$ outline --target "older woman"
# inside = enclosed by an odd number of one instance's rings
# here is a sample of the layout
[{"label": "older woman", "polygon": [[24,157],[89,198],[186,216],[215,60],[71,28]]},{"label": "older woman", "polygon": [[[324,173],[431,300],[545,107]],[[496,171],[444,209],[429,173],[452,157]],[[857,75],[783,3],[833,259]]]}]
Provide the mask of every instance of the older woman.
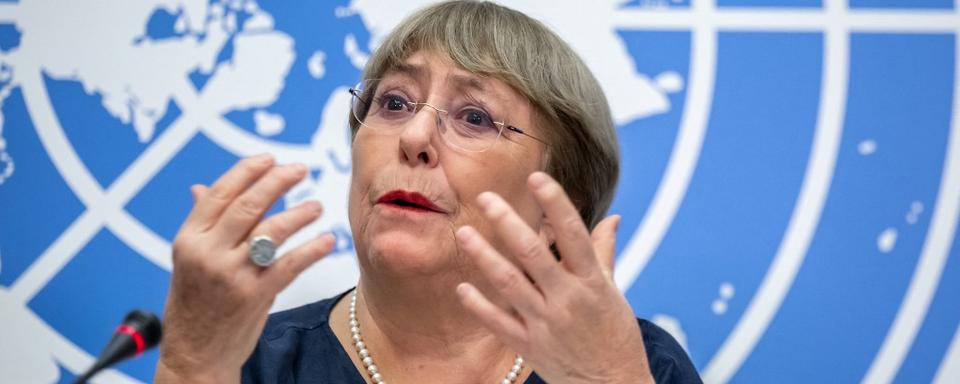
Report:
[{"label": "older woman", "polygon": [[302,165],[276,166],[269,155],[244,159],[209,187],[193,186],[195,205],[174,242],[174,272],[166,309],[166,332],[156,376],[157,382],[220,382],[415,383],[574,383],[699,382],[699,377],[682,349],[668,334],[645,320],[637,320],[610,277],[618,216],[602,218],[611,201],[618,173],[618,148],[608,106],[596,81],[572,50],[541,24],[520,13],[491,3],[449,2],[424,9],[404,21],[373,55],[352,95],[353,167],[348,211],[361,272],[358,287],[333,298],[267,317],[274,296],[303,270],[329,252],[335,239],[326,234],[293,250],[268,267],[259,258],[321,214],[320,204],[307,203],[262,220],[270,205],[307,173]]}]

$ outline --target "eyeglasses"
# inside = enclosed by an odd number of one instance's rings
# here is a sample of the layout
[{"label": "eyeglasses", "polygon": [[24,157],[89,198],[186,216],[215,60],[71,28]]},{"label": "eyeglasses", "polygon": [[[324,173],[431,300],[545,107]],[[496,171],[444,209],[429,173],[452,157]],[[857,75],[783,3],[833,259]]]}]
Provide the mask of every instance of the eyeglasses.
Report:
[{"label": "eyeglasses", "polygon": [[468,96],[452,102],[446,110],[424,102],[411,101],[407,95],[411,84],[406,84],[401,80],[382,81],[378,80],[365,80],[349,90],[352,96],[351,110],[353,115],[362,126],[379,131],[387,132],[396,130],[408,121],[426,106],[436,112],[436,124],[439,134],[449,146],[468,152],[482,152],[491,148],[503,134],[504,130],[526,136],[545,144],[543,140],[526,133],[523,129],[495,120],[481,107]]}]

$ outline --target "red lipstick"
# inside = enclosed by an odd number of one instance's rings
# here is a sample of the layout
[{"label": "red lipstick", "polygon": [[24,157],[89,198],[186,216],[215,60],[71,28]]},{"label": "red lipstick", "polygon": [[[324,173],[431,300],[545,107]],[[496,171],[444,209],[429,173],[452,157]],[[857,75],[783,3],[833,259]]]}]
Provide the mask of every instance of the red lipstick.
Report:
[{"label": "red lipstick", "polygon": [[447,213],[431,201],[431,200],[419,193],[401,190],[393,190],[384,194],[377,200],[377,204],[383,204],[388,205],[394,208],[404,209],[416,211],[428,211],[440,213]]}]

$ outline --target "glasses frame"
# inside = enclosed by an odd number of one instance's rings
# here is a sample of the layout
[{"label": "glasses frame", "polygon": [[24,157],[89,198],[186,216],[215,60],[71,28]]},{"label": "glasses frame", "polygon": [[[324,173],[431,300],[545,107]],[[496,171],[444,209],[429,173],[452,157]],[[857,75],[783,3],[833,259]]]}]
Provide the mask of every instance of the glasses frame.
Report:
[{"label": "glasses frame", "polygon": [[[445,136],[442,129],[447,129],[443,125],[441,114],[449,115],[448,111],[437,107],[425,102],[420,102],[408,101],[404,103],[412,109],[411,117],[417,114],[425,107],[429,107],[437,112],[437,128],[438,132],[446,144],[459,150],[475,153],[485,152],[494,146],[503,135],[503,131],[506,130],[528,137],[541,143],[546,146],[549,146],[545,141],[528,133],[524,129],[506,123],[503,121],[492,121],[498,128],[498,132],[497,136],[489,146],[479,150],[471,150],[460,146],[451,142]],[[364,90],[362,85],[377,80],[367,80],[359,83],[353,87],[349,88],[348,91],[354,99],[365,106],[363,113],[364,118],[362,119],[358,116],[358,112],[354,106],[359,104],[352,103],[351,108],[351,116],[362,126],[368,126],[363,122],[370,107],[370,102],[373,97],[372,93],[367,100],[363,97]]]}]

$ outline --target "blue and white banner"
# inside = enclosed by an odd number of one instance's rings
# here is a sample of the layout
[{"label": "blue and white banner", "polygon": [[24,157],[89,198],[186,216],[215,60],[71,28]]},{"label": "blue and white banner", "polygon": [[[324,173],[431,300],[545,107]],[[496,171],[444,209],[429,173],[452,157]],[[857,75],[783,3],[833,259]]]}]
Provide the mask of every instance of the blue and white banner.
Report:
[{"label": "blue and white banner", "polygon": [[[925,382],[960,383],[960,237],[956,236],[960,193],[960,0],[743,0],[525,1],[502,2],[544,21],[579,52],[600,81],[610,101],[622,146],[623,170],[612,212],[622,214],[615,279],[638,313],[667,329],[683,344],[707,382]],[[358,275],[345,209],[350,170],[347,88],[356,82],[370,53],[400,19],[426,3],[418,1],[97,0],[93,1],[25,0],[0,4],[0,382],[68,382],[89,365],[129,308],[162,309],[171,269],[170,242],[190,207],[189,184],[209,183],[241,157],[270,151],[282,162],[306,163],[312,171],[274,210],[314,198],[324,202],[327,214],[287,246],[327,230],[341,235],[336,251],[296,280],[276,301],[275,311],[326,297],[354,284]],[[96,382],[150,382],[158,354],[151,352],[99,375]]]}]

